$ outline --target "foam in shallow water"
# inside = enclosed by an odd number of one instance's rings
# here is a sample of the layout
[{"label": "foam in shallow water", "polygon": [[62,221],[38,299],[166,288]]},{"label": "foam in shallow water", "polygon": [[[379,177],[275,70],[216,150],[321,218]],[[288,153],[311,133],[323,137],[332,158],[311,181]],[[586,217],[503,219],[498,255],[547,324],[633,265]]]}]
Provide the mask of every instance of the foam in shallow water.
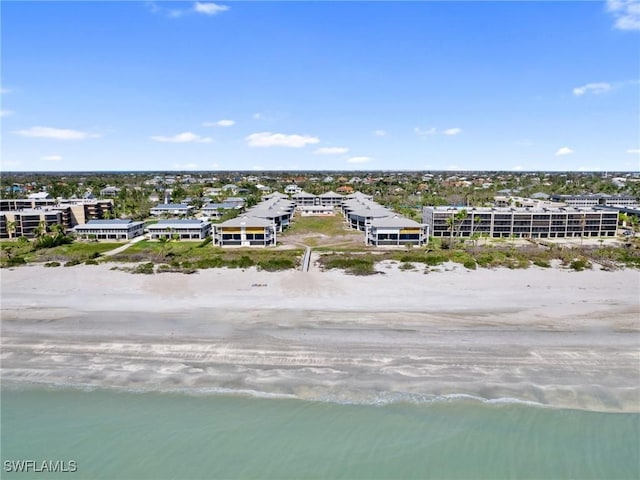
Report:
[{"label": "foam in shallow water", "polygon": [[599,413],[508,403],[489,404],[468,398],[443,398],[428,403],[399,401],[377,405],[355,405],[217,394],[142,393],[40,389],[8,389],[2,395],[2,459],[77,460],[79,478],[306,478],[310,477],[345,478],[637,478],[640,473],[640,455],[636,447],[640,441],[640,414]]}]

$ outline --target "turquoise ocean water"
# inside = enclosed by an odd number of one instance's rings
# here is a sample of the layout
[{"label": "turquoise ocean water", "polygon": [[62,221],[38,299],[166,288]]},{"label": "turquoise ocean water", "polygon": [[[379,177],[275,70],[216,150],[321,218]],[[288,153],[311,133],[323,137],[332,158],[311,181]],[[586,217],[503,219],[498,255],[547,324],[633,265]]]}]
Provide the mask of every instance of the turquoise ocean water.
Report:
[{"label": "turquoise ocean water", "polygon": [[[156,478],[435,478],[636,479],[640,477],[640,414],[606,413],[556,409],[516,403],[489,404],[465,398],[419,403],[391,403],[383,405],[354,405],[286,399],[213,394],[143,393],[62,389],[4,389],[1,400],[1,436],[2,478]],[[77,462],[76,473],[8,473],[6,462],[20,460]]]}]

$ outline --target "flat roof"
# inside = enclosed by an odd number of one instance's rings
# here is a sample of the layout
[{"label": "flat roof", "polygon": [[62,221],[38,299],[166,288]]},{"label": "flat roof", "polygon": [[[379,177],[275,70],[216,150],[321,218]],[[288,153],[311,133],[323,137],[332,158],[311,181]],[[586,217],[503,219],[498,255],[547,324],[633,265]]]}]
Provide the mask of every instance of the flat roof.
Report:
[{"label": "flat roof", "polygon": [[489,213],[493,212],[498,213],[564,213],[600,212],[602,209],[589,206],[587,207],[568,206],[564,207],[468,207],[446,206],[425,206],[422,210],[432,210],[437,213],[456,212],[463,210],[465,210],[469,213]]},{"label": "flat roof", "polygon": [[152,208],[167,209],[176,209],[193,208],[193,207],[187,204],[159,204]]}]

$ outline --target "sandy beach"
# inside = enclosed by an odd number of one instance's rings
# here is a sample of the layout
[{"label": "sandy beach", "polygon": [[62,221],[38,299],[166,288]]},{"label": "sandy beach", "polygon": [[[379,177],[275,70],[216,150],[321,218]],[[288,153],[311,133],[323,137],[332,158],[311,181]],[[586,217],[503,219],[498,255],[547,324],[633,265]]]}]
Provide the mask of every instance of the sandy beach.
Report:
[{"label": "sandy beach", "polygon": [[463,395],[491,401],[524,401],[554,406],[603,411],[640,411],[640,272],[633,270],[572,272],[558,269],[484,270],[471,271],[450,265],[440,271],[399,271],[395,265],[381,265],[382,274],[358,278],[339,272],[267,272],[215,269],[188,275],[173,273],[138,275],[111,270],[112,264],[64,268],[24,267],[1,271],[2,331],[2,384],[65,385],[150,390],[219,391],[359,403],[398,401],[426,401]]}]

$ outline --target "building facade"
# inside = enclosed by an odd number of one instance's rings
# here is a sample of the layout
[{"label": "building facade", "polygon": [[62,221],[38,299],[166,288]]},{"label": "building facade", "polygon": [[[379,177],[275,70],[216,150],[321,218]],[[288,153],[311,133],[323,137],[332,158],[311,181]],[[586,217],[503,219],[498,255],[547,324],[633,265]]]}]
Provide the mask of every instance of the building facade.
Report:
[{"label": "building facade", "polygon": [[17,211],[10,211],[0,212],[0,238],[5,239],[20,238],[18,237],[35,238],[40,234],[51,230],[54,225],[63,225],[62,214],[60,211],[53,209],[24,209]]},{"label": "building facade", "polygon": [[118,219],[116,220],[91,220],[85,224],[76,225],[73,230],[79,238],[87,239],[110,240],[128,240],[144,234],[144,222],[134,221],[127,219]]},{"label": "building facade", "polygon": [[589,194],[583,195],[553,195],[550,197],[553,202],[561,202],[567,205],[578,207],[587,207],[601,205],[605,205],[609,206],[613,205],[628,206],[633,206],[638,205],[638,198],[634,196],[626,195]]},{"label": "building facade", "polygon": [[150,209],[150,214],[156,216],[166,215],[171,216],[190,216],[195,208],[187,204],[159,204],[154,207]]},{"label": "building facade", "polygon": [[242,216],[229,220],[217,225],[213,225],[213,236],[215,245],[223,247],[264,247],[276,244],[276,230],[273,222],[259,218],[246,216]]},{"label": "building facade", "polygon": [[159,239],[161,238],[172,239],[177,236],[180,240],[202,240],[211,235],[211,223],[199,220],[191,220],[187,219],[181,220],[177,219],[175,220],[160,220],[157,224],[152,224],[147,227],[151,239]]},{"label": "building facade", "polygon": [[450,237],[454,236],[469,237],[476,234],[494,237],[544,238],[573,237],[588,237],[615,236],[617,230],[618,212],[592,208],[557,207],[552,208],[484,208],[442,207],[423,207],[423,223],[429,226],[430,234],[436,237]]}]

